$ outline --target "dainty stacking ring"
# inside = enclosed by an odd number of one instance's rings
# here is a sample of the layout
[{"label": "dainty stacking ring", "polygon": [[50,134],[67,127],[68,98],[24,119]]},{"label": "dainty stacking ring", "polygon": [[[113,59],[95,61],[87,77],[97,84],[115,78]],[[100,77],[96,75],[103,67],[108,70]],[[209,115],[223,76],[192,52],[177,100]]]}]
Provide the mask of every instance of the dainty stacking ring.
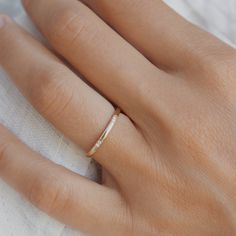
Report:
[{"label": "dainty stacking ring", "polygon": [[101,135],[98,140],[95,144],[86,155],[88,156],[86,157],[90,157],[94,155],[101,146],[105,140],[106,139],[113,128],[121,112],[120,108],[117,108],[114,113],[112,117],[107,126]]}]

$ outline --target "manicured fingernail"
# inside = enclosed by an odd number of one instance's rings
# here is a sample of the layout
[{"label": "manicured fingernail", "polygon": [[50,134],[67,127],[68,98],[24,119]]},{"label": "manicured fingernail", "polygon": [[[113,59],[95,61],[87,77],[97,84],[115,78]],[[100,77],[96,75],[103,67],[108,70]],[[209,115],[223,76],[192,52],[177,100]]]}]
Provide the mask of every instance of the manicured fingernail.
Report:
[{"label": "manicured fingernail", "polygon": [[4,27],[5,25],[11,21],[11,18],[9,16],[0,14],[0,28]]}]

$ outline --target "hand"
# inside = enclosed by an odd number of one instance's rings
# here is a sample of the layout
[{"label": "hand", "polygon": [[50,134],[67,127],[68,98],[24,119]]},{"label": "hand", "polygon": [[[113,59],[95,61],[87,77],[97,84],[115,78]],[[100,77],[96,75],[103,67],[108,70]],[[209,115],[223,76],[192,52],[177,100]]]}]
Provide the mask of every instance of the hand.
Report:
[{"label": "hand", "polygon": [[[42,210],[66,224],[91,235],[125,235],[129,236],[174,235],[236,235],[236,97],[235,89],[236,83],[235,50],[214,37],[190,24],[175,13],[161,1],[127,0],[114,1],[106,0],[101,1],[83,0],[84,4],[75,0],[25,0],[24,4],[29,14],[55,50],[73,66],[73,71],[47,49],[25,32],[6,16],[1,16],[2,22],[0,32],[0,63],[11,76],[17,86],[39,112],[43,115],[56,127],[87,152],[105,128],[114,111],[112,104],[119,106],[123,112],[106,140],[93,157],[103,168],[103,180],[102,184],[92,182],[55,164],[29,149],[4,127],[0,127],[0,176]],[[87,85],[76,73],[78,70],[92,86]]]}]

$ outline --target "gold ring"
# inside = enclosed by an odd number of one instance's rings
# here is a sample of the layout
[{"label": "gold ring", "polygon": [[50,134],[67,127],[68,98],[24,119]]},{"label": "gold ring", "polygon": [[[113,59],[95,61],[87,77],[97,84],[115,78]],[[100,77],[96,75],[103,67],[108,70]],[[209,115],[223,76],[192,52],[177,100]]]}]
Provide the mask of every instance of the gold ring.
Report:
[{"label": "gold ring", "polygon": [[94,155],[101,146],[105,140],[108,136],[115,124],[121,112],[120,108],[117,108],[114,113],[112,117],[107,126],[101,135],[98,140],[95,144],[86,155],[88,156],[86,157],[90,157]]}]

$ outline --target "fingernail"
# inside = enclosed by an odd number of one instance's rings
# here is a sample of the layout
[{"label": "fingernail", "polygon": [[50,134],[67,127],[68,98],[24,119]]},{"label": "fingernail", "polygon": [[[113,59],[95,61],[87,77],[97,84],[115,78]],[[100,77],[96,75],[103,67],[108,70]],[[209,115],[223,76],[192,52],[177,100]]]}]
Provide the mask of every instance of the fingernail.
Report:
[{"label": "fingernail", "polygon": [[10,17],[6,15],[0,14],[0,28],[4,27],[5,25],[11,21],[11,18]]}]

